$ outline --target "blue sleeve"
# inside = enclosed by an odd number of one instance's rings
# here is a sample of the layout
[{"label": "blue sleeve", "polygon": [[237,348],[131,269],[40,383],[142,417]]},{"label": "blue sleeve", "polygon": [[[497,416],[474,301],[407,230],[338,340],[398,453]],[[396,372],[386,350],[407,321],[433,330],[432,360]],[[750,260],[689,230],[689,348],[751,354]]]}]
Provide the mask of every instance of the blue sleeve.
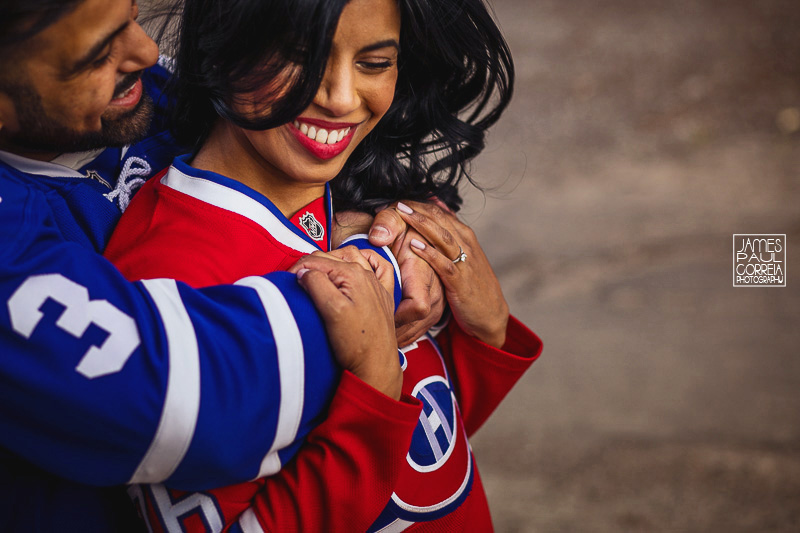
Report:
[{"label": "blue sleeve", "polygon": [[377,247],[369,243],[368,234],[356,234],[344,240],[340,247],[351,245],[355,246],[360,249],[370,249],[376,252],[393,266],[395,278],[394,289],[394,301],[396,310],[402,298],[402,283],[399,266],[394,256],[387,246]]},{"label": "blue sleeve", "polygon": [[320,421],[339,377],[319,315],[293,275],[282,272],[243,280],[236,285],[196,290],[171,280],[126,281],[111,264],[91,249],[63,238],[41,193],[10,181],[0,181],[0,402],[0,445],[53,473],[83,483],[106,485],[133,482],[165,482],[178,489],[197,490],[243,481],[277,471],[301,438]]}]

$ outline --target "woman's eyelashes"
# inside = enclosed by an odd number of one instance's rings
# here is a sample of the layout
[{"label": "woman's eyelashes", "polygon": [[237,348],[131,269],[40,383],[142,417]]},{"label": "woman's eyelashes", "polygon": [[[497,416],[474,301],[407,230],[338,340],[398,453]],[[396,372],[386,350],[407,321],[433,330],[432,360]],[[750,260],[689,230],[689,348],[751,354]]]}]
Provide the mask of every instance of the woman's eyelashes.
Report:
[{"label": "woman's eyelashes", "polygon": [[396,64],[396,60],[384,59],[386,60],[364,60],[357,63],[361,68],[367,71],[374,72],[381,72],[387,70],[391,68]]}]

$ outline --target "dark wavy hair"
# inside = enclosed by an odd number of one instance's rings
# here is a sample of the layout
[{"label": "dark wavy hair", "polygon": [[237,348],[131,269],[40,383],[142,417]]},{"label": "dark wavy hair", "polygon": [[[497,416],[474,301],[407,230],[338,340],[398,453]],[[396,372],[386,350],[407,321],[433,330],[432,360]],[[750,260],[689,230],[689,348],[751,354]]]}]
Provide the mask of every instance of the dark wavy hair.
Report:
[{"label": "dark wavy hair", "polygon": [[[400,49],[396,90],[392,106],[376,127],[355,150],[331,185],[337,209],[371,210],[398,199],[425,200],[435,195],[455,210],[461,205],[457,185],[465,178],[475,185],[468,172],[468,164],[484,147],[486,129],[496,122],[509,102],[513,92],[514,68],[509,48],[483,0],[397,0],[401,13]],[[311,104],[323,77],[336,26],[347,0],[181,0],[183,12],[177,33],[174,90],[177,100],[173,122],[177,140],[197,149],[207,137],[218,116],[245,128],[256,130],[272,128],[294,120]],[[235,104],[242,101],[241,95],[257,89],[274,96],[246,115],[234,111]]]}]

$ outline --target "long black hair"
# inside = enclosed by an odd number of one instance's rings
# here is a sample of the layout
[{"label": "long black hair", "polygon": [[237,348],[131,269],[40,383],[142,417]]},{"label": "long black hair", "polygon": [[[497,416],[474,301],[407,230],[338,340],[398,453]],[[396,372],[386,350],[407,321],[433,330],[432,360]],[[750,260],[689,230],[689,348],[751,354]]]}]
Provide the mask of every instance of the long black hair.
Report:
[{"label": "long black hair", "polygon": [[[398,199],[425,200],[435,195],[455,210],[462,203],[456,186],[465,178],[474,184],[468,172],[468,163],[483,149],[486,130],[495,123],[511,99],[515,71],[509,48],[483,0],[397,0],[401,13],[400,51],[395,99],[383,119],[355,150],[331,185],[336,208],[369,211]],[[347,0],[183,0],[183,13],[178,31],[174,90],[178,99],[173,122],[177,140],[197,149],[207,137],[218,116],[250,130],[268,129],[292,121],[311,104],[323,77],[336,25]],[[255,90],[270,95],[245,115],[234,111],[243,95]]]}]

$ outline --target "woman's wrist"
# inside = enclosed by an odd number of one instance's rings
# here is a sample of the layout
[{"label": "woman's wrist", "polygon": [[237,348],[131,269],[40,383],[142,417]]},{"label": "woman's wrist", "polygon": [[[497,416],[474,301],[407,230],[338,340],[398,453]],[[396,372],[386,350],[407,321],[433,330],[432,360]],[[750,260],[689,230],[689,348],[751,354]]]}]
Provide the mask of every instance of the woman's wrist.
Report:
[{"label": "woman's wrist", "polygon": [[399,359],[395,349],[391,357],[395,360],[394,364],[387,364],[385,358],[379,358],[379,360],[373,363],[371,362],[350,370],[353,374],[364,382],[385,395],[395,400],[399,400],[402,392],[403,374],[399,364]]}]

